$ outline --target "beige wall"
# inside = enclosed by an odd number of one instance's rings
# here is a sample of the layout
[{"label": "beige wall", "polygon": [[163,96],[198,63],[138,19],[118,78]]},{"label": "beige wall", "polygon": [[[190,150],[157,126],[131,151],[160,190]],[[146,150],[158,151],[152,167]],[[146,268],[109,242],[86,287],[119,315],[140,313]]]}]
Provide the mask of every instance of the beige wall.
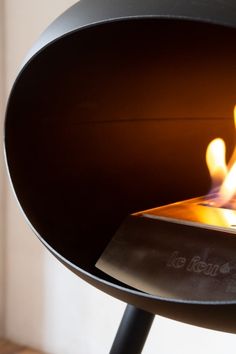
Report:
[{"label": "beige wall", "polygon": [[[7,190],[7,202],[6,273],[6,334],[8,338],[33,346],[51,354],[107,354],[124,308],[124,304],[100,292],[86,284],[66,269],[45,250],[26,224],[24,218],[19,210],[12,192]],[[50,21],[76,1],[72,0],[6,0],[5,18],[6,22],[6,80],[8,93],[18,68],[27,51],[43,29],[47,26]],[[225,354],[233,351],[236,346],[236,336],[196,328],[158,317],[155,322],[143,354],[193,354],[204,353]]]},{"label": "beige wall", "polygon": [[[4,305],[5,291],[4,276],[5,254],[4,250],[5,244],[5,183],[5,179],[3,155],[3,151],[1,149],[0,154],[0,338],[3,334],[4,330]],[[1,132],[0,139],[0,145],[2,146],[3,142],[2,135],[3,119],[4,115],[5,99],[5,84],[4,55],[4,4],[3,0],[0,0],[0,128]]]}]

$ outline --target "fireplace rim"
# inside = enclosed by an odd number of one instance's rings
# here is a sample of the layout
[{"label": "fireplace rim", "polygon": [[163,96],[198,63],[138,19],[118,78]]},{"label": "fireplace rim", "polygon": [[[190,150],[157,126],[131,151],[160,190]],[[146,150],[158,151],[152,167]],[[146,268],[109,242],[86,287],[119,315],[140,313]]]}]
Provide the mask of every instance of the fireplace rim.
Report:
[{"label": "fireplace rim", "polygon": [[[100,21],[87,24],[64,33],[55,38],[48,41],[46,40],[38,44],[39,40],[36,43],[29,51],[26,55],[20,67],[19,68],[9,94],[7,102],[7,107],[8,107],[14,88],[21,76],[25,70],[37,56],[44,52],[49,46],[53,45],[59,41],[63,40],[72,35],[79,32],[89,29],[94,29],[99,26],[112,24],[114,23],[127,22],[151,20],[158,20],[172,22],[172,21],[179,22],[193,22],[199,25],[204,24],[218,27],[231,29],[236,31],[236,23],[234,27],[231,24],[210,19],[203,19],[199,17],[198,18],[187,16],[181,15],[177,16],[173,15],[139,15],[135,16],[120,17],[109,19],[105,19]],[[44,31],[46,32],[50,30],[50,26]],[[45,33],[43,31],[42,35]],[[6,107],[6,113],[7,109]]]}]

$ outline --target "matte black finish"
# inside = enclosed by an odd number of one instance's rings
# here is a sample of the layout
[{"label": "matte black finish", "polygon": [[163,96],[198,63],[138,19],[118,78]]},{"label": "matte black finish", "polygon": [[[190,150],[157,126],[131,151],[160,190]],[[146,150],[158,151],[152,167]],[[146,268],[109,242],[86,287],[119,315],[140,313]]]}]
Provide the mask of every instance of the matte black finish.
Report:
[{"label": "matte black finish", "polygon": [[187,301],[209,302],[234,301],[236,294],[236,261],[235,257],[236,241],[235,235],[224,232],[155,219],[132,215],[125,220],[117,231],[101,258],[99,269],[127,284],[147,293],[169,299]]},{"label": "matte black finish", "polygon": [[147,311],[198,325],[236,333],[236,300],[215,303],[207,301],[196,302],[154,297],[128,287],[98,271],[94,265],[124,218],[131,213],[163,204],[198,196],[206,193],[210,183],[204,160],[204,152],[209,141],[218,135],[226,140],[229,153],[234,146],[234,129],[232,115],[236,94],[236,48],[235,44],[236,4],[232,1],[138,1],[82,0],[59,18],[46,30],[29,54],[16,80],[9,99],[5,127],[5,150],[10,177],[18,200],[33,230],[49,250],[71,270],[88,282],[111,295]]},{"label": "matte black finish", "polygon": [[123,354],[127,353],[132,354],[139,354],[141,353],[145,343],[154,319],[154,315],[145,311],[139,309],[131,305],[127,305],[126,309],[119,327],[118,331],[111,349],[110,354]]},{"label": "matte black finish", "polygon": [[221,1],[215,0],[211,1],[205,0],[192,1],[180,0],[178,2],[174,0],[163,0],[159,1],[155,0],[138,1],[132,0],[99,0],[95,1],[91,0],[82,0],[74,5],[61,16],[53,22],[43,34],[31,50],[26,59],[25,63],[42,48],[47,45],[70,32],[84,29],[85,27],[97,25],[104,22],[118,21],[127,19],[142,18],[155,18],[178,19],[182,19],[213,23],[231,27],[235,27],[236,23],[236,4],[234,0]]}]

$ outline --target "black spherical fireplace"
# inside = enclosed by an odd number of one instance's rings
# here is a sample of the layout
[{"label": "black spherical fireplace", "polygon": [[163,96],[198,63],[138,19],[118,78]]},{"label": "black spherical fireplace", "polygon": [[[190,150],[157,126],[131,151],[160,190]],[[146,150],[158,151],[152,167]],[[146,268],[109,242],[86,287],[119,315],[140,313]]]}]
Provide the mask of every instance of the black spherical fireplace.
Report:
[{"label": "black spherical fireplace", "polygon": [[[226,269],[211,282],[211,286],[198,274],[191,275],[198,289],[207,286],[206,297],[195,299],[188,279],[184,278],[188,289],[187,296],[180,297],[170,291],[154,295],[137,289],[106,274],[95,266],[98,260],[122,223],[129,215],[139,211],[203,195],[208,192],[210,181],[205,163],[205,151],[210,140],[220,135],[227,143],[228,155],[232,153],[235,142],[232,112],[236,96],[236,6],[233,1],[134,1],[82,0],[62,15],[45,31],[29,54],[15,82],[8,103],[5,126],[5,152],[10,177],[17,199],[33,230],[48,249],[67,267],[86,281],[105,292],[138,308],[144,317],[142,321],[151,324],[151,314],[158,314],[196,325],[235,333],[236,295],[236,282],[233,272],[235,265],[233,249],[236,245],[234,232],[217,233],[217,241],[199,241],[198,251],[230,249],[232,253],[217,254],[225,265],[229,263],[230,271],[225,280]],[[187,253],[197,245],[191,241],[192,226],[188,226],[188,239],[180,239],[180,253],[183,241],[189,243]],[[222,289],[216,297],[208,295],[214,292],[214,285]],[[200,268],[193,264],[192,270],[196,273]],[[175,260],[171,265],[182,265]],[[210,276],[217,274],[212,271]]]}]

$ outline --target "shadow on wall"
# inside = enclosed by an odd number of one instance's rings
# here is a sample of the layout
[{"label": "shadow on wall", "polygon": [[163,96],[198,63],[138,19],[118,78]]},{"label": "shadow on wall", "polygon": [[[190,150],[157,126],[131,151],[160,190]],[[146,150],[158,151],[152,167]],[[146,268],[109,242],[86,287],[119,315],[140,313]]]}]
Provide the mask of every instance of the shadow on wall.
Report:
[{"label": "shadow on wall", "polygon": [[14,196],[12,190],[8,189],[7,237],[6,244],[6,279],[7,285],[6,308],[6,337],[22,344],[27,344],[33,347],[39,348],[43,338],[44,306],[44,271],[43,262],[45,251],[40,243],[32,233],[25,220],[18,206]]}]

